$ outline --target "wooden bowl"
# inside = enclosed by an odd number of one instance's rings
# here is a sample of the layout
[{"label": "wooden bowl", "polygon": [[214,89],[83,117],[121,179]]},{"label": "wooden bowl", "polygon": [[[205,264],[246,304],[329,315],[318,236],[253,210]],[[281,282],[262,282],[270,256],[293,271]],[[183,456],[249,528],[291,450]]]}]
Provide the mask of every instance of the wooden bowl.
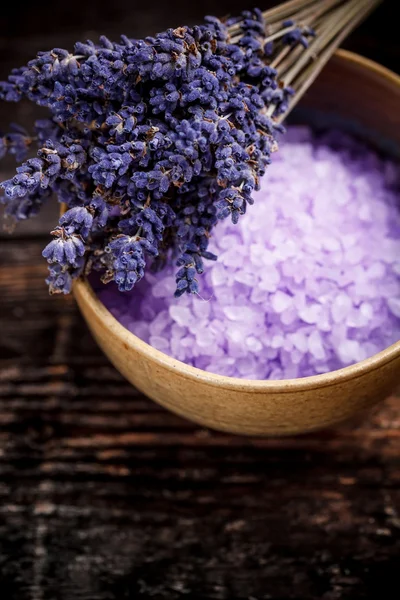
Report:
[{"label": "wooden bowl", "polygon": [[[301,433],[325,427],[343,420],[373,405],[393,392],[400,379],[400,341],[370,358],[348,367],[325,374],[291,380],[272,381],[246,380],[216,375],[192,367],[170,357],[146,344],[122,326],[101,303],[86,280],[79,280],[74,287],[74,295],[95,339],[113,364],[128,380],[152,399],[174,412],[191,420],[214,429],[243,434],[264,436]],[[301,104],[303,110],[348,122],[360,131],[364,129],[375,134],[382,143],[400,142],[400,78],[386,69],[364,58],[345,51],[337,51]]]}]

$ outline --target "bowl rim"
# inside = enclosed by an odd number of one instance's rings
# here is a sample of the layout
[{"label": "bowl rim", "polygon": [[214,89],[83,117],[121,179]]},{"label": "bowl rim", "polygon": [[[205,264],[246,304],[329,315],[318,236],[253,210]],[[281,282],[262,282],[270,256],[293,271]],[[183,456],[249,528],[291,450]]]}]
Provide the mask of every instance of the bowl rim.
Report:
[{"label": "bowl rim", "polygon": [[[325,373],[300,378],[276,380],[256,380],[225,376],[209,372],[187,364],[164,353],[152,347],[123,326],[111,313],[99,299],[87,278],[80,278],[73,284],[73,291],[78,302],[89,306],[94,314],[104,327],[117,337],[125,348],[129,347],[168,370],[197,381],[217,387],[254,393],[275,392],[281,393],[317,389],[327,387],[358,378],[367,372],[372,372],[400,358],[400,340],[378,353],[370,357],[346,367]],[[348,62],[359,65],[366,69],[371,70],[394,83],[400,88],[400,76],[390,70],[371,60],[355,53],[340,49],[335,52],[335,56]]]}]

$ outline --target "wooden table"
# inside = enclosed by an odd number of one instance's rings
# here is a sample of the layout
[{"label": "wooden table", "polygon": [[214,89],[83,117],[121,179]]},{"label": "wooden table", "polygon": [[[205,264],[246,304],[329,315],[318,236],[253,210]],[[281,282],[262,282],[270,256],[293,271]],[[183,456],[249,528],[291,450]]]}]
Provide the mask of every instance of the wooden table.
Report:
[{"label": "wooden table", "polygon": [[[400,408],[398,399],[390,398],[373,413],[331,431],[291,439],[249,439],[209,432],[166,412],[129,386],[114,370],[95,345],[71,298],[50,298],[43,282],[47,268],[40,255],[56,213],[50,207],[42,218],[20,228],[14,236],[0,238],[0,598],[6,600],[41,600],[200,599],[259,600],[267,598],[309,600],[399,599],[400,552]],[[14,37],[3,37],[2,71],[27,59],[37,48],[51,46],[56,36],[49,28],[41,33],[49,43],[27,34],[30,19],[42,27],[32,4]],[[380,44],[375,32],[389,15],[387,6],[350,41],[351,45],[395,68],[399,47]],[[122,26],[125,4],[120,0],[113,3],[118,18],[94,22],[105,31],[140,29],[130,12],[129,27]],[[159,29],[172,18],[160,4],[152,15],[142,8],[144,29]],[[77,31],[60,19],[60,35],[65,45],[88,29],[91,0]],[[27,117],[25,107],[2,107],[1,123]],[[7,164],[1,173],[2,179],[11,171]],[[188,17],[196,11],[185,4]],[[395,581],[384,593],[384,582]],[[197,12],[217,10],[201,6]],[[389,18],[387,27],[393,32],[394,26]],[[8,10],[17,16],[14,4]]]}]

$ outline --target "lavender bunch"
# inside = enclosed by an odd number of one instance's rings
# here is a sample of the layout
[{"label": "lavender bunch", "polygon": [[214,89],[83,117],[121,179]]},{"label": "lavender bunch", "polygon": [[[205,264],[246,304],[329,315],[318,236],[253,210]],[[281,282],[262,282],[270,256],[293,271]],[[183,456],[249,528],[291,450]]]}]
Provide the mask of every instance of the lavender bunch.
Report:
[{"label": "lavender bunch", "polygon": [[[171,29],[143,40],[133,40],[123,36],[118,44],[101,37],[98,44],[77,42],[73,53],[57,48],[49,52],[40,52],[27,66],[13,70],[7,81],[0,84],[0,98],[15,102],[25,98],[49,109],[49,119],[35,122],[35,134],[31,137],[20,127],[0,138],[0,156],[8,152],[23,161],[34,143],[38,146],[37,156],[22,163],[13,178],[1,184],[6,214],[18,221],[35,215],[53,191],[67,208],[53,232],[53,239],[42,252],[49,264],[48,284],[51,292],[69,293],[74,278],[93,269],[101,270],[103,282],[115,281],[120,291],[128,291],[143,277],[147,261],[157,266],[172,258],[178,266],[176,295],[198,292],[197,275],[204,271],[203,259],[217,259],[207,250],[211,232],[218,220],[229,216],[235,224],[253,202],[252,194],[277,148],[276,135],[281,130],[280,119],[287,112],[294,88],[280,81],[278,65],[287,65],[287,55],[302,57],[313,37],[312,19],[299,11],[304,20],[298,25],[291,19],[279,17],[268,25],[260,10],[256,9],[224,22],[209,16],[201,26]],[[328,11],[343,0],[321,0]],[[313,19],[318,23],[322,13],[314,7]],[[367,0],[347,0],[347,4],[363,3]],[[307,0],[306,4],[322,5],[315,0]]]}]

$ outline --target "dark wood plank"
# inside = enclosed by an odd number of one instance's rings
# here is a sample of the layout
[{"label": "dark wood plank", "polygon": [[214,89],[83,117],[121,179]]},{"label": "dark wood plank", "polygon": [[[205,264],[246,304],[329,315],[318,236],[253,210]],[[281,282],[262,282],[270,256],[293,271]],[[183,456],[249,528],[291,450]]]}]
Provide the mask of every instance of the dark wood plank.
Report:
[{"label": "dark wood plank", "polygon": [[[177,599],[181,597],[220,599],[274,598],[331,599],[377,598],[381,581],[397,574],[400,545],[400,409],[398,399],[391,398],[372,415],[332,431],[291,439],[253,439],[225,435],[203,430],[163,410],[130,387],[109,364],[96,347],[70,298],[49,298],[43,282],[46,268],[39,258],[43,240],[7,240],[0,245],[1,346],[0,383],[0,584],[9,588],[7,600],[158,598]],[[398,598],[399,585],[384,598]]]}]

